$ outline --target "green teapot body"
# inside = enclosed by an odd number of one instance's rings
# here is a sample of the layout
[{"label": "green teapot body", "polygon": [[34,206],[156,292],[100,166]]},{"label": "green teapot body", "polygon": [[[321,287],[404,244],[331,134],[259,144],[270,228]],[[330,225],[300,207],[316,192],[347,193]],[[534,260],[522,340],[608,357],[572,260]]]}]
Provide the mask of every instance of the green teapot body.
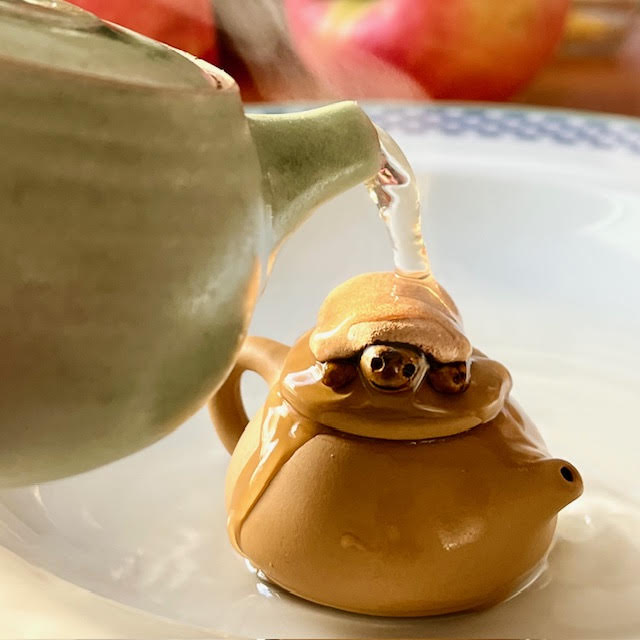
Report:
[{"label": "green teapot body", "polygon": [[157,43],[100,22],[97,18],[61,2],[4,0],[0,4],[0,239],[0,348],[0,486],[12,486],[54,479],[87,470],[137,451],[171,431],[206,401],[228,372],[245,332],[272,252],[317,204],[376,173],[380,159],[375,129],[355,104],[347,103],[296,115],[245,117],[236,84],[224,72]]}]

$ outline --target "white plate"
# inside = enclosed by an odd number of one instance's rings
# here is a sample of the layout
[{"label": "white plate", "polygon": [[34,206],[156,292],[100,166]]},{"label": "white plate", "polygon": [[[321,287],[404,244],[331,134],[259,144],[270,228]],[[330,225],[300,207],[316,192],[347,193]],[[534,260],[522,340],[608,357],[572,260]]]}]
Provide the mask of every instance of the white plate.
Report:
[{"label": "white plate", "polygon": [[[348,615],[300,601],[258,581],[226,542],[222,487],[228,457],[217,441],[204,411],[163,441],[125,460],[75,478],[36,487],[4,492],[0,497],[0,544],[26,561],[74,585],[40,573],[28,584],[33,602],[66,594],[65,624],[56,626],[56,636],[188,635],[158,621],[150,631],[148,613],[208,630],[210,634],[255,637],[462,637],[629,638],[640,635],[640,482],[638,478],[640,361],[640,121],[526,109],[372,105],[369,113],[396,137],[414,166],[425,195],[424,228],[434,270],[459,304],[473,342],[509,367],[515,379],[515,395],[539,424],[554,454],[570,459],[584,472],[585,495],[561,515],[558,539],[543,577],[523,594],[485,613],[429,619],[397,620]],[[359,188],[323,207],[285,246],[255,315],[251,332],[290,342],[313,323],[318,305],[333,286],[359,272],[391,268],[391,253],[385,233],[364,190]],[[0,599],[0,635],[50,635],[51,627],[29,627],[10,603],[15,584],[25,588],[25,571],[35,571],[4,550],[0,555],[4,597]],[[258,408],[265,389],[253,378],[246,383],[249,408]],[[112,604],[77,590],[78,586],[131,608],[119,619]],[[100,619],[102,626],[96,631],[86,621]]]}]

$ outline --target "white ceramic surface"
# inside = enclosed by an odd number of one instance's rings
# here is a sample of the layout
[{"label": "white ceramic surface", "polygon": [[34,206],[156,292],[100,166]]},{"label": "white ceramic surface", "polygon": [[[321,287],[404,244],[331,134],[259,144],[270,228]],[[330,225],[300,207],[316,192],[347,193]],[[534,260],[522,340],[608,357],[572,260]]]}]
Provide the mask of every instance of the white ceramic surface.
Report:
[{"label": "white ceramic surface", "polygon": [[[585,495],[561,515],[558,538],[545,571],[534,585],[510,601],[483,613],[430,619],[390,620],[343,614],[299,601],[257,580],[227,543],[221,490],[228,457],[216,440],[206,413],[201,412],[171,436],[130,458],[75,478],[0,494],[0,622],[0,637],[196,637],[204,634],[255,637],[543,637],[557,640],[640,637],[640,482],[636,469],[640,440],[637,405],[640,392],[640,121],[586,117],[568,113],[522,110],[371,106],[370,113],[396,137],[414,166],[424,192],[423,224],[434,271],[457,301],[473,343],[509,367],[515,379],[514,394],[541,428],[553,454],[572,460],[585,476]],[[319,304],[333,286],[358,272],[391,268],[391,253],[385,233],[363,188],[352,191],[319,210],[284,248],[254,317],[252,332],[289,342],[312,324]],[[262,401],[265,388],[251,377],[245,382],[248,409],[256,409]]]}]

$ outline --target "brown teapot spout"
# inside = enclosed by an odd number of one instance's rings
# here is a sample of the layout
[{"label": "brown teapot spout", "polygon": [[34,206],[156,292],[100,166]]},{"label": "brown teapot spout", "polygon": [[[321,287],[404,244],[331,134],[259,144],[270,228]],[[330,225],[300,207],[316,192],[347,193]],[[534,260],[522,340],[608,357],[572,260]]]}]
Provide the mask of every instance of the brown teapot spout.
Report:
[{"label": "brown teapot spout", "polygon": [[578,498],[583,492],[583,481],[579,472],[572,464],[565,460],[555,458],[540,461],[536,464],[539,481],[539,498],[542,509],[550,516],[557,514],[563,508]]}]

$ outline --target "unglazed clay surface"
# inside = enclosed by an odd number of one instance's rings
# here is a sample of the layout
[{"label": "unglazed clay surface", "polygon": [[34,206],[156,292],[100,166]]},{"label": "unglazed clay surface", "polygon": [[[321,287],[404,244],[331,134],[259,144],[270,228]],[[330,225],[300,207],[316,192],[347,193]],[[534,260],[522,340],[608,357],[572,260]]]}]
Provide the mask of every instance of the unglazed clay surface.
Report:
[{"label": "unglazed clay surface", "polygon": [[[235,373],[212,401],[214,424],[223,437],[232,423],[244,420],[224,409],[232,396],[237,402],[240,371],[254,369],[272,384],[266,403],[246,427],[234,449],[227,478],[226,495],[229,534],[233,545],[273,582],[311,601],[351,611],[377,615],[407,616],[439,614],[485,607],[504,599],[531,579],[552,542],[557,512],[582,493],[581,476],[569,462],[551,458],[536,427],[509,397],[511,380],[506,368],[470,347],[453,301],[433,279],[418,282],[385,273],[359,276],[332,291],[319,312],[318,325],[290,349],[270,341],[249,338],[242,352]],[[452,389],[441,385],[448,367],[456,374],[463,371],[464,383]],[[388,367],[392,386],[382,385]],[[404,371],[408,384],[395,384]]]}]

